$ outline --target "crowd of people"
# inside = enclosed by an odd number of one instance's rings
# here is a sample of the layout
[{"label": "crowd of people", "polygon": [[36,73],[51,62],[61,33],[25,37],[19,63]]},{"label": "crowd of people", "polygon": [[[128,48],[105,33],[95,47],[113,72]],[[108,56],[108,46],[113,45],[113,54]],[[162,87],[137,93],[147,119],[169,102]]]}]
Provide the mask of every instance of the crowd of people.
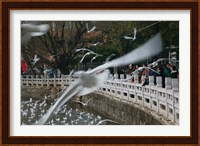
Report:
[{"label": "crowd of people", "polygon": [[161,76],[162,78],[162,86],[164,89],[165,85],[165,78],[168,77],[175,78],[179,78],[179,74],[178,69],[174,65],[167,63],[156,66],[150,66],[143,64],[141,67],[137,65],[133,66],[131,63],[125,71],[125,75],[128,75],[133,76],[130,79],[133,84],[134,82],[134,75],[138,75],[139,79],[139,83],[142,83],[142,81],[141,77],[144,76],[145,76],[145,80],[143,84],[143,85],[147,85],[149,81],[148,77],[150,76],[154,76],[154,84],[156,84],[156,78],[157,76]]},{"label": "crowd of people", "polygon": [[[161,63],[163,64],[151,65],[145,65],[145,64],[138,66],[140,65],[135,65],[129,64],[129,65],[126,69],[118,68],[117,73],[118,75],[123,74],[125,75],[125,78],[128,78],[126,77],[127,75],[131,76],[130,80],[133,84],[134,82],[134,75],[138,75],[138,82],[143,84],[144,85],[150,84],[149,83],[149,76],[154,76],[154,83],[156,86],[156,78],[157,76],[161,76],[162,78],[162,86],[164,89],[165,85],[165,78],[168,77],[175,78],[179,78],[179,72],[177,67],[169,63]],[[59,77],[61,77],[61,71],[54,66],[52,65],[48,67],[50,69],[45,69],[48,68],[44,65],[38,65],[33,68],[34,74],[35,75],[43,75],[47,76],[47,74],[50,78],[54,78],[54,76]],[[26,75],[29,72],[27,63],[23,58],[21,61],[21,71],[22,75]],[[111,73],[114,74],[115,70],[114,72],[113,68],[110,68]],[[142,76],[146,78],[142,82]]]},{"label": "crowd of people", "polygon": [[21,75],[40,75],[49,76],[50,78],[54,78],[54,76],[59,77],[57,78],[61,77],[61,71],[59,69],[52,67],[48,68],[50,69],[45,69],[45,67],[41,66],[34,67],[32,72],[31,70],[30,72],[30,68],[28,68],[28,66],[26,62],[27,61],[22,60],[21,63]]}]

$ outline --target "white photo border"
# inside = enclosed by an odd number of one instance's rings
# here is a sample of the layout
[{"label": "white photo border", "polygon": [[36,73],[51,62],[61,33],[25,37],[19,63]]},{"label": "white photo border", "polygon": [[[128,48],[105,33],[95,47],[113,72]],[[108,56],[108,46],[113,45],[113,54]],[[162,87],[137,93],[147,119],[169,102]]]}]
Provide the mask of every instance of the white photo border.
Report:
[{"label": "white photo border", "polygon": [[[10,136],[191,136],[190,129],[190,107],[191,103],[190,92],[190,40],[190,10],[10,10],[10,83]],[[20,62],[21,50],[20,35],[21,27],[20,29],[21,20],[40,21],[69,21],[86,20],[111,21],[179,21],[179,61],[180,61],[179,93],[180,100],[179,107],[179,125],[124,125],[88,126],[81,126],[77,125],[73,126],[59,125],[55,126],[49,125],[31,125],[21,126],[20,119],[20,111],[21,89]]]}]

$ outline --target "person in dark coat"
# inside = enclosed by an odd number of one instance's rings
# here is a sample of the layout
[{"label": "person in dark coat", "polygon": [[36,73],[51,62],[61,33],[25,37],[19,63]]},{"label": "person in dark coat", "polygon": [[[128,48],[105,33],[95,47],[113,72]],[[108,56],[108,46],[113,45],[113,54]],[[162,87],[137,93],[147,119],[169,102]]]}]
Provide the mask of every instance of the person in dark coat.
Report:
[{"label": "person in dark coat", "polygon": [[178,78],[178,71],[177,71],[175,66],[172,66],[171,69],[170,77],[173,78]]}]

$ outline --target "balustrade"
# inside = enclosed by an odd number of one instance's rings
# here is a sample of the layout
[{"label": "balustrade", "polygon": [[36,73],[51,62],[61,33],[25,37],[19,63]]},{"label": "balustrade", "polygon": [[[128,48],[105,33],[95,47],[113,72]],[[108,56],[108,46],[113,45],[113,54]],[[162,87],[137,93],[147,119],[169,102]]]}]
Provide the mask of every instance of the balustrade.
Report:
[{"label": "balustrade", "polygon": [[[148,76],[149,81],[148,85],[143,86],[144,81],[146,77],[141,77],[141,84],[137,75],[134,76],[134,84],[129,80],[124,80],[124,76],[120,74],[120,80],[117,74],[114,75],[114,79],[112,75],[109,75],[109,79],[105,81],[104,85],[99,89],[98,93],[107,95],[113,98],[133,104],[138,104],[156,112],[164,116],[176,124],[179,124],[179,84],[178,79],[165,78],[165,88],[162,88],[162,77],[156,77],[156,82],[154,82],[154,76]],[[54,87],[59,86],[63,88],[69,85],[77,79],[69,77],[71,76],[63,75],[58,79],[55,75],[53,79],[48,76],[36,76],[36,77],[28,75],[21,78],[22,82],[22,86],[50,87],[50,86]],[[126,76],[127,78],[130,76]]]}]

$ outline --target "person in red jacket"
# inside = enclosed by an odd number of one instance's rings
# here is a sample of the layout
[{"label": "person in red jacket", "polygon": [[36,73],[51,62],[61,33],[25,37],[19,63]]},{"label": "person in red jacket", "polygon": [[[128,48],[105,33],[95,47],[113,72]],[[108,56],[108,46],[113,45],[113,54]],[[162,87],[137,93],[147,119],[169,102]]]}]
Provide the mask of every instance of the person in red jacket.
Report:
[{"label": "person in red jacket", "polygon": [[22,74],[26,73],[27,72],[27,68],[28,66],[26,61],[25,60],[21,60],[21,68]]}]

